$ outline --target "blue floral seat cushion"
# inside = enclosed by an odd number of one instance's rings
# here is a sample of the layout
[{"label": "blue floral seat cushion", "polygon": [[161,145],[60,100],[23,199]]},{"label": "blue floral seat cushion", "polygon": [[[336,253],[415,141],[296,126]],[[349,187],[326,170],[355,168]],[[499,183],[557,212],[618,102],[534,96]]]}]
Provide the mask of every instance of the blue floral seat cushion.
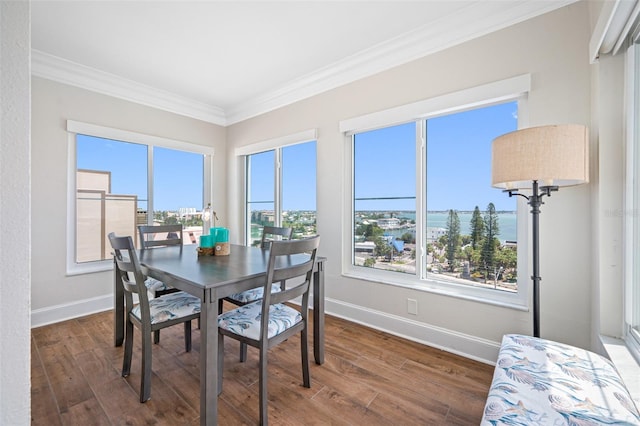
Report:
[{"label": "blue floral seat cushion", "polygon": [[[151,318],[151,323],[154,324],[195,314],[200,313],[201,309],[200,299],[185,292],[177,292],[155,298],[149,301]],[[140,319],[140,306],[136,305],[131,311],[133,315]]]},{"label": "blue floral seat cushion", "polygon": [[162,291],[167,289],[172,288],[168,286],[163,282],[158,280],[150,277],[148,277],[145,281],[145,285],[150,292],[154,293],[157,291]]},{"label": "blue floral seat cushion", "polygon": [[[264,290],[263,286],[242,292],[233,294],[227,297],[228,299],[232,299],[239,302],[244,304],[263,299]],[[272,293],[276,293],[281,291],[280,282],[272,285]]]},{"label": "blue floral seat cushion", "polygon": [[[259,340],[262,309],[262,300],[260,300],[223,313],[218,318],[218,327],[255,340]],[[268,334],[268,338],[273,337],[296,324],[302,321],[302,315],[295,309],[283,304],[270,305],[269,315]]]},{"label": "blue floral seat cushion", "polygon": [[640,415],[630,395],[612,363],[607,359],[593,352],[548,340],[521,335],[504,335],[487,401],[481,425],[640,425]]}]

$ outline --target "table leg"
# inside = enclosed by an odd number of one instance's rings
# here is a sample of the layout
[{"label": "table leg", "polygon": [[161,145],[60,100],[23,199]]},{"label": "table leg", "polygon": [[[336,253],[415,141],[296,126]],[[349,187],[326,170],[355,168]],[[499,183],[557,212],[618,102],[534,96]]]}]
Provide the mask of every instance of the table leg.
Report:
[{"label": "table leg", "polygon": [[206,290],[202,301],[201,310],[200,332],[201,336],[200,369],[200,425],[217,425],[218,379],[218,332],[217,328],[218,300],[214,290]]},{"label": "table leg", "polygon": [[114,288],[113,292],[114,296],[114,306],[113,310],[114,314],[114,347],[122,346],[124,339],[124,292],[121,284],[119,280],[116,263],[114,258]]},{"label": "table leg", "polygon": [[314,282],[313,289],[314,341],[314,356],[316,364],[324,364],[324,315],[325,305],[324,284],[324,262],[317,262],[313,277]]}]

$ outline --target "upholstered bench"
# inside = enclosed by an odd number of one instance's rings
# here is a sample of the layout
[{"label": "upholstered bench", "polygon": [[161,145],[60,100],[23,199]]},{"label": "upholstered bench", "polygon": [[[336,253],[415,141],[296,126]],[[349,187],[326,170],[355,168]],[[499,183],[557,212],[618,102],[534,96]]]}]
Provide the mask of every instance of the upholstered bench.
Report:
[{"label": "upholstered bench", "polygon": [[628,391],[612,363],[607,359],[593,352],[547,340],[522,335],[510,334],[504,336],[502,342],[481,425],[640,425],[640,415]]}]

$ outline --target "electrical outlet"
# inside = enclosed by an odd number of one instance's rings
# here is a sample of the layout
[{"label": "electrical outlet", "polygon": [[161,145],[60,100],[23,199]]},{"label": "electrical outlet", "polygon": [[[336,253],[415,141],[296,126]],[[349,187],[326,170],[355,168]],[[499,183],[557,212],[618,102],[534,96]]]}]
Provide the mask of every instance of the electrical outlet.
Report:
[{"label": "electrical outlet", "polygon": [[417,315],[418,307],[417,300],[413,299],[407,299],[407,311],[408,313],[413,315]]}]

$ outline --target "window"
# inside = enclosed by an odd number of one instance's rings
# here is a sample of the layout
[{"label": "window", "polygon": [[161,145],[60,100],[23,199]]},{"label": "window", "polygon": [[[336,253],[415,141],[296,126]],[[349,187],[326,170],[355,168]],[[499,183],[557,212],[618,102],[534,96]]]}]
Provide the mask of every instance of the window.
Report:
[{"label": "window", "polygon": [[80,123],[69,122],[70,138],[70,150],[75,156],[70,181],[70,235],[68,259],[68,273],[87,272],[111,268],[111,250],[106,236],[112,231],[119,235],[130,235],[137,244],[137,224],[183,224],[185,244],[195,243],[202,232],[201,212],[207,198],[205,189],[212,186],[207,184],[210,174],[211,150],[204,147]]},{"label": "window", "polygon": [[246,193],[247,203],[247,221],[249,225],[247,232],[247,245],[255,245],[259,244],[262,234],[262,226],[267,225],[280,224],[280,219],[275,217],[276,211],[275,204],[276,188],[275,184],[276,172],[276,151],[273,150],[246,156],[247,184],[247,189]]},{"label": "window", "polygon": [[634,356],[640,361],[640,214],[640,152],[640,118],[638,113],[640,109],[640,44],[631,44],[627,52],[627,88],[626,93],[630,94],[626,104],[627,127],[626,131],[627,149],[627,166],[625,230],[626,241],[625,246],[626,259],[625,282],[625,306],[626,342]]},{"label": "window", "polygon": [[[257,245],[261,239],[263,225],[293,227],[293,238],[302,238],[316,234],[316,141],[308,141],[297,143],[291,143],[261,152],[245,154],[246,186],[246,245]],[[271,141],[267,144],[272,145],[289,141],[288,139]],[[307,136],[316,137],[314,131]]]},{"label": "window", "polygon": [[[342,122],[341,127],[349,135],[352,191],[350,200],[353,237],[347,250],[351,255],[344,273],[360,278],[427,289],[495,303],[507,303],[520,306],[525,305],[527,285],[526,262],[517,262],[527,250],[519,250],[521,245],[526,245],[526,215],[519,215],[518,200],[491,187],[491,143],[495,137],[518,129],[519,104],[525,101],[523,94],[528,90],[528,80],[522,79],[519,90],[499,96],[473,100],[460,106],[446,105],[465,98],[458,93],[448,99],[431,100]],[[474,93],[467,93],[468,97],[486,96],[486,87]],[[507,83],[500,90],[512,91],[514,85]],[[385,119],[402,123],[384,126]],[[417,119],[409,120],[411,115],[418,115]]]}]

